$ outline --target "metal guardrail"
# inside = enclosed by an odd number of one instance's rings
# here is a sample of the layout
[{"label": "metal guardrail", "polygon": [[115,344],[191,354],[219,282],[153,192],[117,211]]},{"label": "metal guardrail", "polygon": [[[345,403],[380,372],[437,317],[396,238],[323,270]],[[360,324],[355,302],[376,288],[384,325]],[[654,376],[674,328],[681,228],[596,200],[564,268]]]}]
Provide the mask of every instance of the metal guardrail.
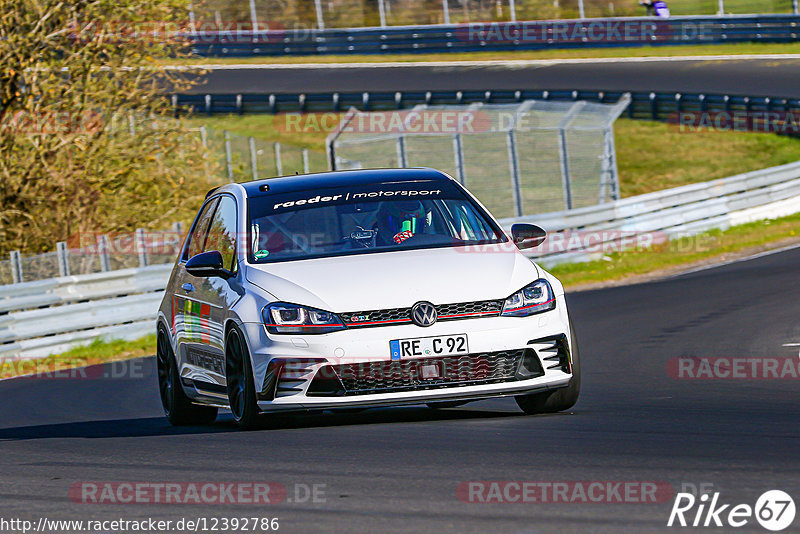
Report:
[{"label": "metal guardrail", "polygon": [[135,339],[154,332],[156,313],[172,268],[170,264],[82,275],[62,277],[10,285],[0,287],[0,358],[41,357],[64,351],[71,347],[89,342],[98,337],[121,339]]},{"label": "metal guardrail", "polygon": [[[598,236],[592,243],[596,246],[614,244],[617,248],[624,247],[624,239],[645,233],[655,234],[671,238],[696,234],[707,230],[800,212],[800,161],[713,181],[689,185],[574,210],[501,220],[501,224],[507,229],[515,222],[533,222],[545,228],[550,234],[546,243],[565,243],[562,250],[534,250],[531,256],[546,266],[569,261],[585,261],[602,256],[605,252],[569,248],[570,239],[564,235],[574,231],[592,232]],[[158,305],[173,265],[154,265],[147,267],[34,281],[0,287],[0,358],[41,357],[89,342],[98,337],[132,339],[153,333]]]},{"label": "metal guardrail", "polygon": [[768,15],[679,16],[666,19],[653,17],[630,17],[540,21],[480,23],[334,29],[203,31],[188,35],[193,53],[203,56],[252,56],[352,54],[442,53],[453,52],[500,51],[650,45],[701,44],[741,42],[789,42],[797,40],[799,15]]},{"label": "metal guardrail", "polygon": [[[725,229],[731,226],[763,219],[780,217],[800,212],[800,162],[765,169],[707,182],[687,185],[619,200],[600,205],[559,212],[500,220],[506,230],[515,222],[527,222],[537,224],[546,229],[550,235],[544,245],[532,251],[530,256],[545,265],[596,259],[605,255],[604,249],[618,250],[624,239],[630,243],[639,236],[647,235],[647,242],[690,236],[712,229]],[[570,245],[570,236],[573,232],[581,236]]]},{"label": "metal guardrail", "polygon": [[[475,103],[500,104],[519,103],[526,100],[587,101],[614,104],[627,92],[619,91],[534,90],[487,90],[481,91],[358,92],[243,94],[184,94],[172,96],[175,109],[190,108],[196,113],[219,114],[318,112],[343,112],[352,107],[365,111],[407,109],[419,105],[459,105]],[[700,113],[773,112],[800,113],[800,100],[766,96],[742,96],[723,94],[660,92],[633,92],[625,114],[629,118],[661,121],[678,120],[680,113]]]}]

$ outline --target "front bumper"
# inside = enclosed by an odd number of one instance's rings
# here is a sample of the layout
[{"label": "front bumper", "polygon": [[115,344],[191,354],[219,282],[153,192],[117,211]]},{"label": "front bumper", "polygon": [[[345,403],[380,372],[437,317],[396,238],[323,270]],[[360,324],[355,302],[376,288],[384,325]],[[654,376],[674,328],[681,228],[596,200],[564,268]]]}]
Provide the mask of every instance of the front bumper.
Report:
[{"label": "front bumper", "polygon": [[[410,325],[347,330],[321,335],[272,335],[259,323],[243,324],[249,342],[259,406],[263,411],[275,411],[378,406],[444,401],[471,400],[523,394],[566,386],[572,377],[569,356],[572,343],[564,295],[557,297],[557,307],[551,311],[523,318],[509,317],[480,318],[438,323],[426,328]],[[467,334],[469,341],[469,355],[443,363],[441,368],[448,380],[424,380],[414,376],[421,363],[429,363],[438,358],[392,361],[389,348],[389,340]],[[525,372],[532,365],[533,357],[540,371]],[[497,360],[518,354],[513,370],[511,360]],[[324,373],[328,385],[319,389],[320,378]],[[392,373],[400,373],[397,380],[386,379]],[[519,363],[524,359],[527,363],[521,373]],[[350,372],[349,379],[343,376],[342,369]]]}]

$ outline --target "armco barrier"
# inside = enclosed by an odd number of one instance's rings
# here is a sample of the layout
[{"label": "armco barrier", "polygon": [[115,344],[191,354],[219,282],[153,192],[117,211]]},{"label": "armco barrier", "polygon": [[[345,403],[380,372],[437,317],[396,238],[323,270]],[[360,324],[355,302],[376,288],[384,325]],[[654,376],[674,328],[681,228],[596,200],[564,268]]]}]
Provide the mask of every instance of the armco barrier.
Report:
[{"label": "armco barrier", "polygon": [[[100,337],[130,339],[154,333],[156,314],[172,265],[156,265],[148,267],[50,279],[4,286],[0,286],[0,358],[42,357]],[[540,225],[550,233],[549,241],[554,242],[560,233],[575,231],[596,231],[602,244],[620,240],[620,233],[657,233],[667,237],[686,236],[712,229],[800,212],[800,162],[680,187],[575,210],[500,220],[506,230],[515,222],[532,222]],[[530,255],[545,265],[598,258],[604,253],[582,250],[550,250],[544,253],[534,249]]]},{"label": "armco barrier", "polygon": [[98,337],[121,339],[134,339],[153,333],[157,309],[172,268],[171,264],[49,279],[4,286],[0,286],[0,358],[41,357],[64,351],[73,346],[87,343]]},{"label": "armco barrier", "polygon": [[402,26],[382,28],[316,29],[245,31],[202,31],[188,35],[195,54],[205,56],[247,56],[258,55],[275,56],[298,55],[430,53],[523,50],[651,45],[701,44],[741,42],[790,42],[796,40],[800,15],[761,15],[683,16],[666,19],[650,17],[600,18],[593,19],[483,23],[420,26]]},{"label": "armco barrier", "polygon": [[[411,108],[419,104],[432,105],[465,105],[475,103],[508,104],[531,100],[587,101],[614,104],[626,93],[619,91],[537,90],[515,90],[482,91],[361,92],[300,93],[284,94],[208,94],[174,95],[172,100],[177,112],[188,107],[195,113],[218,114],[313,112],[342,112],[352,107],[365,111],[376,111]],[[678,122],[681,113],[792,113],[800,117],[800,100],[766,96],[741,96],[720,94],[647,92],[633,92],[625,114],[628,118]]]},{"label": "armco barrier", "polygon": [[[604,245],[609,245],[606,250],[619,246],[621,235],[648,235],[672,239],[695,234],[712,229],[725,229],[733,225],[800,212],[800,161],[789,164],[702,183],[688,185],[574,210],[501,220],[503,227],[507,229],[516,222],[528,222],[543,226],[551,235],[551,245],[532,250],[528,255],[545,265],[596,259],[604,255]],[[563,239],[564,249],[553,249],[552,244],[556,233],[568,234],[573,231],[594,233],[590,251],[580,249],[587,242],[575,241],[579,248],[568,249],[568,239]]]}]

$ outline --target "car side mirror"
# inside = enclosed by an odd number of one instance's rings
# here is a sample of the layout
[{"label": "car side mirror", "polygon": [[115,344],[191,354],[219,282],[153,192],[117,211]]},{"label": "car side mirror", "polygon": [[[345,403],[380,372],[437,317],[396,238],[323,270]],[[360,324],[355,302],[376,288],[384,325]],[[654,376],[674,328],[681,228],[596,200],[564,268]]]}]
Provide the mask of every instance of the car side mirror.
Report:
[{"label": "car side mirror", "polygon": [[213,250],[198,254],[189,259],[186,264],[186,271],[190,274],[197,277],[211,277],[216,276],[224,278],[230,278],[234,274],[223,267],[223,258],[219,251]]},{"label": "car side mirror", "polygon": [[522,223],[512,224],[511,230],[513,242],[520,249],[525,249],[535,247],[544,242],[546,238],[546,231],[537,225]]}]

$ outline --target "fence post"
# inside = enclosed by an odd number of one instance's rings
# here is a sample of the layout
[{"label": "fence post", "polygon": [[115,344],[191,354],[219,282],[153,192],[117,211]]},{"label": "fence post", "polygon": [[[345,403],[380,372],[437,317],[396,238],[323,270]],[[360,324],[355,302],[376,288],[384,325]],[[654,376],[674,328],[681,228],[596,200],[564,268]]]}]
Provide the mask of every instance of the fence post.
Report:
[{"label": "fence post", "polygon": [[514,206],[515,217],[519,217],[523,216],[521,189],[520,173],[518,156],[515,137],[515,133],[513,129],[509,129],[507,133],[507,141],[509,164],[512,186],[512,195]]},{"label": "fence post", "polygon": [[250,0],[249,2],[251,21],[252,25],[253,37],[254,42],[257,42],[257,38],[255,34],[258,30],[257,15],[256,11],[255,0]]},{"label": "fence post", "polygon": [[516,17],[515,0],[509,0],[510,16],[510,18],[511,22],[516,22]]},{"label": "fence post", "polygon": [[463,149],[461,134],[454,134],[453,139],[453,145],[456,173],[456,178],[463,186],[465,183],[464,160]]},{"label": "fence post", "polygon": [[205,126],[201,126],[200,129],[200,136],[202,145],[204,149],[207,149],[208,147],[207,134],[207,130]]},{"label": "fence post", "polygon": [[381,27],[384,28],[386,27],[386,14],[385,9],[384,0],[378,0],[379,13],[380,23]]},{"label": "fence post", "polygon": [[793,14],[797,15],[800,14],[800,9],[798,5],[798,0],[792,0],[792,6]]},{"label": "fence post", "polygon": [[98,255],[100,263],[101,271],[106,272],[111,270],[110,264],[109,247],[109,243],[108,238],[106,234],[103,234],[98,237],[97,245],[98,243]]},{"label": "fence post", "polygon": [[316,17],[317,19],[318,29],[324,30],[325,28],[321,3],[321,0],[315,0]]},{"label": "fence post", "polygon": [[69,276],[70,272],[68,260],[68,251],[66,242],[56,242],[56,248],[57,258],[60,276]]},{"label": "fence post", "polygon": [[653,121],[658,121],[658,102],[656,93],[651,92],[649,96],[651,103],[651,117]]},{"label": "fence post", "polygon": [[308,174],[310,172],[309,157],[308,151],[305,147],[302,150],[302,156],[303,168],[304,174]]},{"label": "fence post", "polygon": [[586,18],[585,15],[584,5],[584,1],[582,0],[578,0],[579,14],[579,18],[582,19]]},{"label": "fence post", "polygon": [[609,154],[609,166],[610,178],[609,183],[611,190],[611,200],[620,200],[620,191],[618,171],[616,156],[615,140],[613,130],[609,127],[606,131]]},{"label": "fence post", "polygon": [[13,283],[19,283],[23,282],[23,276],[21,260],[20,251],[10,251],[10,262],[12,271]]},{"label": "fence post", "polygon": [[450,18],[448,0],[442,0],[444,25],[445,24],[450,24]]},{"label": "fence post", "polygon": [[337,170],[336,166],[334,141],[329,138],[326,141],[326,152],[328,163],[328,170],[332,171]]},{"label": "fence post", "polygon": [[562,178],[562,185],[564,194],[566,209],[573,209],[573,201],[571,187],[571,180],[566,135],[566,129],[575,117],[586,104],[586,101],[577,101],[572,106],[564,115],[561,119],[558,125],[558,141],[560,162]]},{"label": "fence post", "polygon": [[139,263],[140,267],[145,267],[149,264],[149,260],[146,247],[146,234],[144,228],[139,228],[135,230],[135,241],[139,259]]},{"label": "fence post", "polygon": [[279,142],[274,142],[274,148],[275,160],[277,176],[283,176],[283,170],[281,156],[281,147]]},{"label": "fence post", "polygon": [[398,164],[398,167],[403,168],[407,168],[407,162],[405,142],[405,138],[401,135],[397,137],[396,144]]},{"label": "fence post", "polygon": [[558,133],[558,143],[562,181],[566,209],[569,210],[573,207],[571,187],[571,181],[567,148],[566,137],[564,128],[559,128]]},{"label": "fence post", "polygon": [[230,183],[234,181],[233,174],[233,168],[231,146],[230,135],[228,131],[224,131],[225,153],[226,157],[226,161],[227,175]]},{"label": "fence post", "polygon": [[195,14],[193,8],[193,3],[189,1],[188,9],[189,13],[189,17],[190,31],[194,40],[194,44],[196,44],[196,40],[197,34]]},{"label": "fence post", "polygon": [[251,162],[252,180],[258,180],[257,158],[257,154],[254,137],[249,137],[250,158]]},{"label": "fence post", "polygon": [[724,15],[725,12],[724,7],[724,0],[718,0],[718,15]]}]

